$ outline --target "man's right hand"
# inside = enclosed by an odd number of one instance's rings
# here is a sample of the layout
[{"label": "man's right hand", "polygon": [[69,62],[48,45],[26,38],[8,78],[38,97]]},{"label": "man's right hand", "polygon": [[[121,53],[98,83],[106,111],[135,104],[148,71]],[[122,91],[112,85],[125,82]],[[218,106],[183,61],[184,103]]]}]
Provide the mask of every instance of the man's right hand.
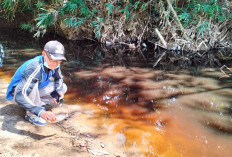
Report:
[{"label": "man's right hand", "polygon": [[50,111],[43,111],[41,115],[39,116],[42,118],[47,121],[55,121],[56,120],[56,116]]}]

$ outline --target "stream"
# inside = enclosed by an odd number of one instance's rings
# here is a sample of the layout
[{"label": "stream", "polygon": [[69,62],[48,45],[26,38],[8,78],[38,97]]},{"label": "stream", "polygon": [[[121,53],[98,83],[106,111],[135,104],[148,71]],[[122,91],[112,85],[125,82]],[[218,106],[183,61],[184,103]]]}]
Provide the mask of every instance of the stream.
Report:
[{"label": "stream", "polygon": [[96,114],[94,122],[100,130],[107,130],[107,133],[116,136],[122,147],[127,150],[126,156],[185,157],[232,157],[232,82],[231,78],[225,78],[219,68],[199,67],[191,67],[187,69],[182,69],[176,66],[151,68],[155,61],[151,59],[153,54],[147,50],[133,50],[123,47],[110,48],[95,43],[67,41],[51,35],[42,39],[34,39],[22,32],[5,30],[3,28],[0,32],[0,71],[9,77],[13,76],[16,69],[25,61],[36,56],[41,54],[43,46],[49,39],[60,39],[66,49],[67,62],[62,62],[62,70],[64,77],[64,81],[68,87],[68,91],[65,97],[65,104],[70,104],[89,105],[99,110]]}]

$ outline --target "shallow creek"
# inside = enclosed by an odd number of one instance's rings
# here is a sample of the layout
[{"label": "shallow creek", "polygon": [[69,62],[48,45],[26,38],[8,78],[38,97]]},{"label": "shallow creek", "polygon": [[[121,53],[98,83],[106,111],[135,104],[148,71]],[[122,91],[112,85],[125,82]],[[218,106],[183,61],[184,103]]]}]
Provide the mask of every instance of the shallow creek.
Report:
[{"label": "shallow creek", "polygon": [[[121,146],[127,150],[127,156],[134,156],[193,157],[232,157],[232,101],[231,97],[232,93],[232,81],[228,78],[221,78],[223,75],[218,68],[194,68],[186,70],[174,68],[172,70],[152,69],[148,68],[149,63],[143,60],[125,56],[122,52],[114,49],[109,52],[105,49],[98,46],[81,46],[65,41],[67,62],[62,63],[62,68],[65,81],[68,86],[68,92],[65,98],[65,103],[71,105],[76,104],[87,105],[96,109],[97,111],[94,119],[92,119],[99,131],[116,136]],[[0,77],[10,78],[18,67],[26,60],[40,54],[42,49],[43,42],[32,39],[24,39],[1,32],[0,41]],[[126,52],[127,55],[134,52]]]}]

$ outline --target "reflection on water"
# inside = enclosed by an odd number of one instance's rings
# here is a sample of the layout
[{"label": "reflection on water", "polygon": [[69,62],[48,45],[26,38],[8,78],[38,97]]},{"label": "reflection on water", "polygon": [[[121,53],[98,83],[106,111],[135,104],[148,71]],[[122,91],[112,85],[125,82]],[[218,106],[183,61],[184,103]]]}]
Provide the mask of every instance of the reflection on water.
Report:
[{"label": "reflection on water", "polygon": [[[68,85],[69,89],[66,98],[66,103],[71,104],[91,104],[99,110],[96,114],[93,120],[100,131],[105,132],[110,135],[116,136],[120,143],[127,151],[126,156],[150,156],[179,157],[179,156],[194,157],[202,156],[209,157],[228,157],[232,156],[232,111],[231,98],[232,92],[231,88],[232,82],[230,79],[219,79],[222,74],[216,69],[183,70],[175,71],[169,71],[155,70],[146,68],[136,67],[141,60],[131,57],[136,53],[129,50],[125,53],[114,50],[108,51],[104,48],[100,47],[90,48],[87,44],[85,49],[82,47],[76,47],[73,43],[69,43],[67,50],[67,57],[69,61],[63,64],[63,72],[65,76],[65,81]],[[0,70],[6,72],[3,74],[0,73],[0,77],[11,76],[17,67],[26,60],[41,53],[40,46],[23,47],[23,45],[11,47],[11,44],[3,42],[3,48],[5,55],[0,57],[3,58],[3,66]],[[143,61],[142,67],[146,67],[150,64],[147,59],[148,57],[139,52]],[[107,65],[103,63],[107,61]]]}]

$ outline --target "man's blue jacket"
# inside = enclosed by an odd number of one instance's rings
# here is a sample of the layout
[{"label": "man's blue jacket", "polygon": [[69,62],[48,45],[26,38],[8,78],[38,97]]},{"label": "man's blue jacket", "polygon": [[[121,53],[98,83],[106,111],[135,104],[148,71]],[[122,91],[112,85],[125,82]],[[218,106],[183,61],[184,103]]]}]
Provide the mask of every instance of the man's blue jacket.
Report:
[{"label": "man's blue jacket", "polygon": [[[55,90],[58,90],[62,88],[63,84],[63,77],[61,73],[60,67],[59,67],[54,70],[47,69],[44,65],[44,60],[42,55],[41,55],[27,61],[22,65],[18,68],[11,80],[7,89],[7,93],[6,99],[11,100],[12,100],[14,93],[15,92],[17,92],[16,93],[15,100],[18,104],[28,111],[29,111],[39,116],[44,110],[44,108],[39,106],[35,106],[33,103],[28,97],[36,83],[38,82],[38,88],[40,89],[44,87],[49,83],[52,81],[55,81]],[[14,91],[14,90],[17,85],[19,85],[17,89],[17,91]]]}]

